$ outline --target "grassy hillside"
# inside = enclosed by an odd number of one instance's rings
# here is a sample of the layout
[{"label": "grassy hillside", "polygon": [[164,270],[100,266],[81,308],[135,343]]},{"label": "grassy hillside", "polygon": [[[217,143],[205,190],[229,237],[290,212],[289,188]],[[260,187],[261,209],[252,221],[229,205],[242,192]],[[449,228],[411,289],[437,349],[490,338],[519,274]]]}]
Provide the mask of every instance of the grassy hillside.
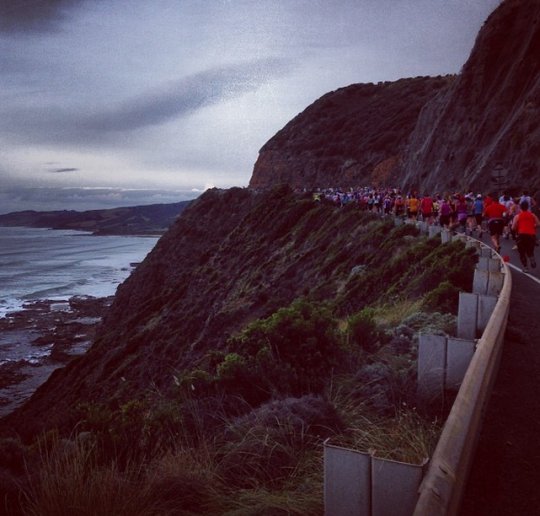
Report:
[{"label": "grassy hillside", "polygon": [[[420,236],[414,226],[395,227],[392,220],[360,211],[354,203],[342,208],[293,194],[288,188],[277,188],[262,195],[243,189],[207,192],[187,209],[120,290],[90,352],[55,373],[23,408],[2,421],[2,448],[9,451],[12,465],[4,471],[3,489],[11,500],[19,496],[10,479],[27,484],[28,502],[41,515],[47,505],[65,507],[68,502],[88,508],[115,507],[115,514],[322,514],[322,443],[324,439],[360,449],[377,448],[381,456],[416,462],[428,455],[436,440],[441,413],[420,415],[416,407],[415,374],[418,332],[425,331],[454,334],[459,289],[470,289],[476,256],[460,242],[441,247],[438,240]],[[17,468],[24,455],[44,477],[29,480]],[[118,507],[121,492],[140,508],[136,513],[133,504]],[[12,441],[14,429],[25,441]],[[74,452],[66,455],[61,452],[67,446]]]}]

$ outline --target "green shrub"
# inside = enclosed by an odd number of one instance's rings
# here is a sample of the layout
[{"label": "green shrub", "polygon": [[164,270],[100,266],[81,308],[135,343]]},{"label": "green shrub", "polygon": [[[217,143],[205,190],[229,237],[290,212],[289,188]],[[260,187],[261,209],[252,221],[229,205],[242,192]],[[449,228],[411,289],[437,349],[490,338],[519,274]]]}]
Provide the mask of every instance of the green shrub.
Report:
[{"label": "green shrub", "polygon": [[443,281],[434,289],[429,292],[423,299],[423,304],[426,309],[430,309],[457,314],[459,303],[459,295],[460,289],[449,281]]},{"label": "green shrub", "polygon": [[218,365],[217,372],[218,379],[223,379],[232,380],[236,379],[240,375],[241,375],[246,366],[246,361],[243,357],[236,353],[229,353],[221,364]]},{"label": "green shrub", "polygon": [[[337,362],[340,351],[338,339],[337,324],[329,309],[322,305],[301,300],[297,300],[288,307],[280,309],[270,317],[253,322],[239,335],[228,339],[229,352],[245,357],[244,378],[255,382],[250,389],[258,385],[260,389],[279,393],[298,395],[310,392],[318,393],[323,391],[326,379]],[[247,369],[250,374],[245,374]]]},{"label": "green shrub", "polygon": [[350,349],[360,348],[367,351],[373,351],[376,343],[380,341],[382,335],[381,332],[377,331],[377,324],[375,320],[375,310],[369,307],[366,307],[356,314],[348,318],[348,345]]}]

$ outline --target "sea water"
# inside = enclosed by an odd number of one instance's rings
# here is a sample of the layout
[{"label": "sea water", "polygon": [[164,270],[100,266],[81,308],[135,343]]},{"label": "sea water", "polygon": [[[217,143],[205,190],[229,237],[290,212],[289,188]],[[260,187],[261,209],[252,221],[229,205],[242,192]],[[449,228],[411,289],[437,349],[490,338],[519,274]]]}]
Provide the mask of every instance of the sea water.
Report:
[{"label": "sea water", "polygon": [[0,227],[0,317],[4,317],[7,313],[20,310],[25,302],[41,300],[66,300],[73,296],[107,297],[114,294],[119,284],[127,278],[133,269],[132,264],[141,262],[155,245],[158,239],[154,237],[112,236],[94,236],[87,232],[13,227]]}]

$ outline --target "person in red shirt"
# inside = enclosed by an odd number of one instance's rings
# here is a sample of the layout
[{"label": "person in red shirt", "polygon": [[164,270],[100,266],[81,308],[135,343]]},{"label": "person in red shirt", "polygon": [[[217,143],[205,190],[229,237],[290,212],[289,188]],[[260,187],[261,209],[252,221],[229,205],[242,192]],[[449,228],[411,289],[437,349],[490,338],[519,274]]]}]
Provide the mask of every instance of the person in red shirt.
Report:
[{"label": "person in red shirt", "polygon": [[499,253],[501,248],[500,243],[500,237],[506,224],[505,219],[508,215],[508,211],[505,205],[500,204],[496,196],[493,196],[492,202],[484,208],[483,217],[488,219],[488,226],[493,244],[497,253]]},{"label": "person in red shirt", "polygon": [[430,225],[432,224],[433,210],[433,202],[429,195],[426,192],[420,202],[420,208],[422,215],[423,220]]},{"label": "person in red shirt", "polygon": [[524,267],[523,272],[528,274],[527,259],[529,259],[532,268],[536,268],[536,261],[534,256],[534,252],[536,244],[536,228],[540,226],[540,220],[534,214],[529,211],[529,203],[523,200],[520,204],[521,211],[514,218],[512,225],[512,229],[517,235],[517,246],[521,261]]}]

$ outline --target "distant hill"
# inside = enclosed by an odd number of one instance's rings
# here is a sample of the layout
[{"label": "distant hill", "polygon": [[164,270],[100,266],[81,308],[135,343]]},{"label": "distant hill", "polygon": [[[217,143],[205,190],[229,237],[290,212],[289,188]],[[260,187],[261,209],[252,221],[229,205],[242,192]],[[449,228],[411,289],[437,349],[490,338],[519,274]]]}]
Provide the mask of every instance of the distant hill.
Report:
[{"label": "distant hill", "polygon": [[74,210],[39,212],[31,210],[0,215],[0,226],[10,226],[89,231],[96,235],[161,235],[168,229],[178,216],[191,201],[183,201],[177,203],[127,207],[79,212]]}]

